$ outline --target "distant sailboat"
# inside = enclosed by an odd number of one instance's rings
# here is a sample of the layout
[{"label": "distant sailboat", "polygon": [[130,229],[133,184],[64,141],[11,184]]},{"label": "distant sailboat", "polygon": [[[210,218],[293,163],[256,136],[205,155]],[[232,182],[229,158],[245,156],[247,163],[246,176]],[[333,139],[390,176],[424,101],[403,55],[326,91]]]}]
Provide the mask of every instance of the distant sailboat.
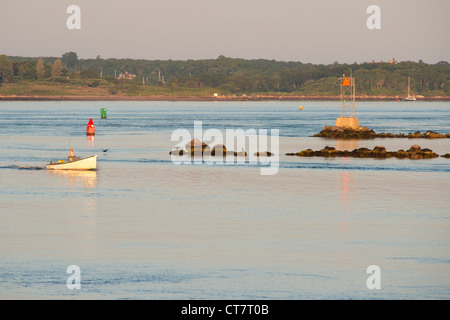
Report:
[{"label": "distant sailboat", "polygon": [[410,77],[408,77],[408,87],[407,98],[406,96],[405,101],[416,101],[416,97],[415,95],[411,95],[410,92]]}]

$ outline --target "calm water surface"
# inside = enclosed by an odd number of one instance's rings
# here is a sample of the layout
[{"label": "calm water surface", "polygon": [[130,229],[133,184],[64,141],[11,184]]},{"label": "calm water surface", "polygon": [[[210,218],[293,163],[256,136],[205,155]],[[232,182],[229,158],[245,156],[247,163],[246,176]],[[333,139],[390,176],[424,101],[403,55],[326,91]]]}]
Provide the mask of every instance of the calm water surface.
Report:
[{"label": "calm water surface", "polygon": [[[450,153],[450,139],[378,139],[367,141],[338,141],[310,137],[327,125],[333,125],[339,110],[339,102],[0,102],[0,299],[368,299],[450,299],[450,159],[441,158],[421,160],[335,158],[331,159],[288,157],[284,153],[330,146],[345,149],[383,145],[389,150],[408,149],[413,143],[441,154]],[[276,175],[261,176],[259,165],[242,164],[220,165],[173,164],[168,153],[177,142],[171,140],[171,133],[179,127],[193,132],[194,121],[202,121],[204,129],[280,129],[279,171]],[[443,133],[450,133],[450,102],[359,102],[356,107],[360,123],[379,132],[405,133],[431,130]],[[49,159],[65,159],[71,146],[79,156],[98,155],[98,172],[49,172],[44,169]],[[69,290],[66,285],[68,265],[78,265],[81,270],[81,290]],[[381,270],[381,290],[369,290],[366,285],[369,265],[378,265]],[[85,131],[90,117],[95,121],[95,138],[86,138]],[[101,107],[107,108],[108,119],[100,119]]]}]

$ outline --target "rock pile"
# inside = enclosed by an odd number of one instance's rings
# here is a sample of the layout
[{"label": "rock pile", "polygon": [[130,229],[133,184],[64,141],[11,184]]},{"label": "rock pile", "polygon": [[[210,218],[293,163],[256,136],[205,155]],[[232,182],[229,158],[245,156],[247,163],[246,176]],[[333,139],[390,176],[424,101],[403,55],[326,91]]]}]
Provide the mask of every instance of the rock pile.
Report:
[{"label": "rock pile", "polygon": [[443,134],[431,131],[428,131],[424,133],[417,131],[413,133],[406,134],[380,133],[378,134],[373,130],[366,127],[360,127],[356,129],[347,128],[343,127],[333,127],[325,126],[323,130],[319,133],[314,135],[313,137],[333,138],[344,139],[363,139],[386,138],[424,138],[429,139],[446,138],[450,138],[450,133]]},{"label": "rock pile", "polygon": [[377,137],[377,134],[372,130],[366,127],[359,127],[358,129],[354,129],[341,127],[337,127],[333,126],[334,127],[325,126],[323,130],[319,133],[314,135],[313,137],[333,138],[348,139],[372,139]]},{"label": "rock pile", "polygon": [[[222,144],[217,145],[212,148],[200,140],[198,139],[193,139],[185,146],[187,151],[181,150],[173,150],[168,153],[171,155],[177,155],[181,156],[187,154],[195,155],[197,154],[202,155],[207,154],[213,156],[231,156],[246,157],[248,153],[244,150],[238,152],[232,151],[227,150],[226,146]],[[263,156],[269,157],[274,156],[274,153],[267,151],[257,152],[253,155],[259,157],[265,157]]]},{"label": "rock pile", "polygon": [[[329,147],[327,146],[321,150],[315,151],[308,149],[295,153],[287,153],[286,155],[292,156],[309,157],[344,157],[367,158],[380,158],[382,159],[395,157],[401,159],[407,158],[410,159],[429,159],[439,157],[439,155],[427,148],[422,149],[419,145],[412,145],[409,150],[387,151],[384,146],[377,146],[372,149],[362,147],[351,151],[343,150],[345,151],[337,150],[333,147]],[[442,157],[446,157],[450,158],[450,154],[447,154]]]}]

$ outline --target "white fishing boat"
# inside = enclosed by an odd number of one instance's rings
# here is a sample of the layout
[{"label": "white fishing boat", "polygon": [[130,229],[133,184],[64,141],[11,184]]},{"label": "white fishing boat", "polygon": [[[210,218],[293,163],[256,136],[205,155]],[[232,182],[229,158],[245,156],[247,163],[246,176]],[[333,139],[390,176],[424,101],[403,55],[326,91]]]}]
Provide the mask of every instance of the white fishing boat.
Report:
[{"label": "white fishing boat", "polygon": [[407,98],[406,96],[405,101],[416,101],[416,97],[415,95],[411,95],[410,92],[410,77],[408,77],[408,87]]},{"label": "white fishing boat", "polygon": [[58,162],[52,161],[48,164],[47,165],[47,170],[96,170],[97,168],[97,155],[96,155],[88,157],[82,159],[76,158],[73,160],[69,161],[59,160]]}]

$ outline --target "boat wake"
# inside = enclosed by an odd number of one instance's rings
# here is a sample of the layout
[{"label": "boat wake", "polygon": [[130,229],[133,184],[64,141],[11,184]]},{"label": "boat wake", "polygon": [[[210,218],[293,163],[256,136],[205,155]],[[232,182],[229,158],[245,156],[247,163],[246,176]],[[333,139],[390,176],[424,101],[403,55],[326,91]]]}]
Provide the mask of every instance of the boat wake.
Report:
[{"label": "boat wake", "polygon": [[10,169],[27,170],[44,170],[45,168],[45,167],[27,166],[20,166],[14,165],[10,165],[8,166],[0,166],[0,169]]}]

